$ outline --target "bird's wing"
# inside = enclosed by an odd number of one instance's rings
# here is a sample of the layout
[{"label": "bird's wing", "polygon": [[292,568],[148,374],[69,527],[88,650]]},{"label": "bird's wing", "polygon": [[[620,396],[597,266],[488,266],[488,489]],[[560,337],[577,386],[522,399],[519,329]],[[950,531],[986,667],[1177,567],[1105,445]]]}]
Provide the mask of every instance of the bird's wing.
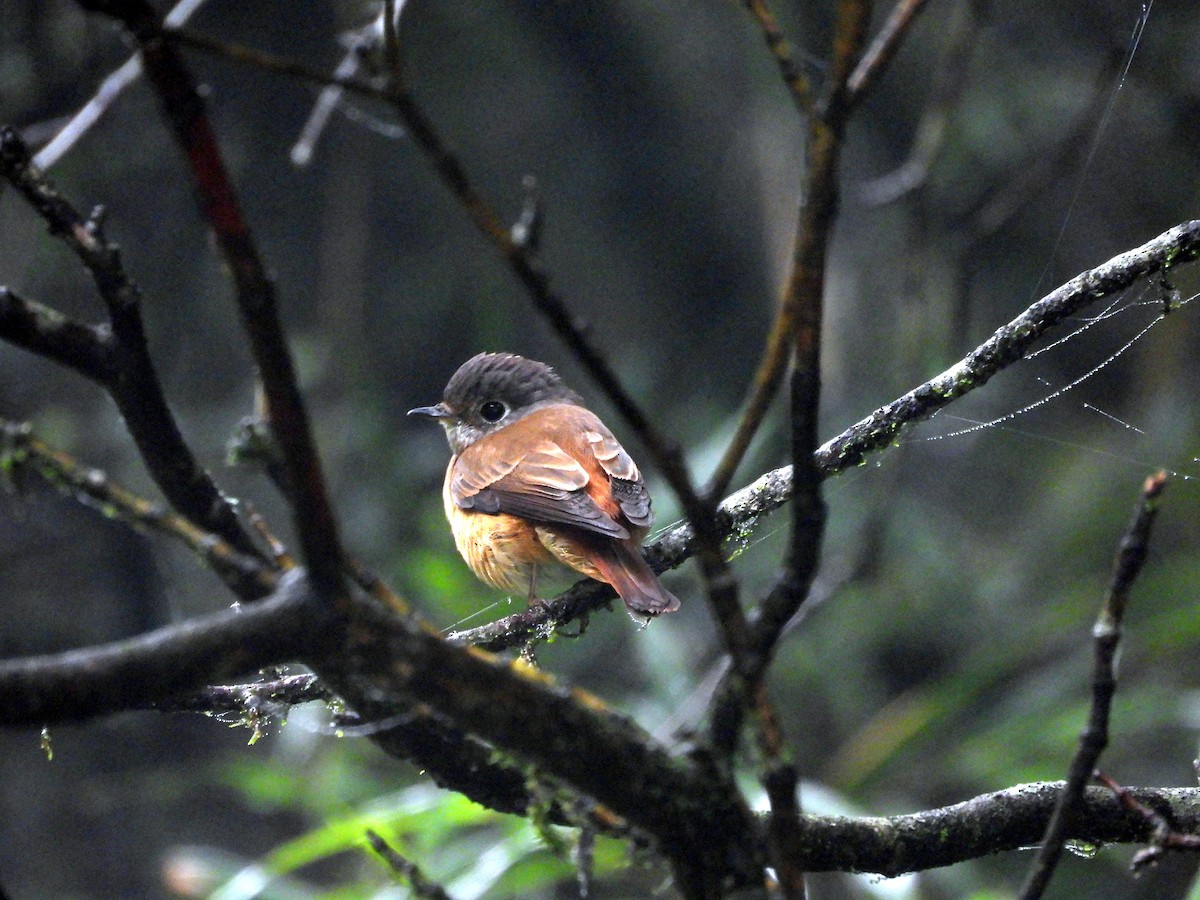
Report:
[{"label": "bird's wing", "polygon": [[613,497],[619,506],[622,514],[635,526],[649,528],[653,520],[650,497],[636,464],[613,435],[602,426],[597,430],[587,430],[585,435],[593,454],[603,470],[610,476]]},{"label": "bird's wing", "polygon": [[629,531],[601,508],[586,490],[591,477],[585,467],[554,441],[544,440],[516,460],[498,459],[490,452],[485,439],[475,443],[463,451],[456,463],[451,483],[451,495],[458,507],[486,513],[507,513],[547,524],[560,523],[620,539],[630,538]]}]

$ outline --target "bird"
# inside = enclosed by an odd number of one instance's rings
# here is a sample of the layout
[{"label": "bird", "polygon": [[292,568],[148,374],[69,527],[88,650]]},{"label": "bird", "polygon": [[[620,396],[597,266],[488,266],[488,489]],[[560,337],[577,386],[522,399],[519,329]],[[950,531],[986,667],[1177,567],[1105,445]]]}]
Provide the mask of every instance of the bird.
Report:
[{"label": "bird", "polygon": [[526,593],[531,605],[541,602],[534,596],[539,569],[560,564],[613,587],[635,619],[643,621],[679,609],[680,601],[663,586],[640,552],[640,544],[652,522],[651,498],[636,464],[607,427],[549,365],[511,353],[481,353],[464,362],[451,377],[438,404],[411,409],[407,414],[440,422],[452,452],[443,483],[443,505],[458,551],[474,574],[487,585],[515,594]]}]

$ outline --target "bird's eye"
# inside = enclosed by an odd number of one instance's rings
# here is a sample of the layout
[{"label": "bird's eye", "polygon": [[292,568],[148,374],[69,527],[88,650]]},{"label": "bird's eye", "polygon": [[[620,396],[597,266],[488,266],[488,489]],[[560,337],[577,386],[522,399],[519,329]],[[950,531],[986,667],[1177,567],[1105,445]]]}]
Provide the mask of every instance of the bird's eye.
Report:
[{"label": "bird's eye", "polygon": [[490,423],[494,423],[503,418],[507,411],[505,404],[496,400],[490,400],[483,403],[480,409],[480,414],[483,419]]}]

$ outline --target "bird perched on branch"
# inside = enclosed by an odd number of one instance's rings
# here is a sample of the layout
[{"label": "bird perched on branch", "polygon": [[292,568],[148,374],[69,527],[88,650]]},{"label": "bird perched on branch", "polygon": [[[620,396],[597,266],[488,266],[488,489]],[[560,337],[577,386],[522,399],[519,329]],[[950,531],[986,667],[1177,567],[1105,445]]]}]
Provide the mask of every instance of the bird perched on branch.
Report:
[{"label": "bird perched on branch", "polygon": [[652,523],[651,501],[638,467],[605,425],[548,365],[512,354],[482,353],[465,362],[449,380],[439,404],[411,409],[408,414],[433,419],[443,426],[453,453],[443,485],[444,508],[460,553],[478,579],[497,588],[535,598],[537,573],[541,567],[558,563],[612,586],[635,617],[651,617],[678,609],[681,602],[665,589],[642,556],[639,545]]}]

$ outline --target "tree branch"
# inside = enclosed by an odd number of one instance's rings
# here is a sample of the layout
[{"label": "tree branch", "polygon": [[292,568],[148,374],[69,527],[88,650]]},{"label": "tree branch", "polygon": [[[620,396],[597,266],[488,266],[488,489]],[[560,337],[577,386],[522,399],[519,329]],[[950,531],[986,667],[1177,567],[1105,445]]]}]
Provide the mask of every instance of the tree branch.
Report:
[{"label": "tree branch", "polygon": [[197,526],[189,519],[133,493],[110,479],[102,470],[82,466],[71,456],[50,446],[35,435],[29,425],[14,423],[0,418],[0,467],[14,470],[31,469],[51,485],[79,501],[116,517],[133,527],[167,535],[179,541],[200,557],[241,597],[260,597],[270,593],[278,583],[278,572],[259,558],[242,553],[220,537]]},{"label": "tree branch", "polygon": [[[741,884],[755,883],[762,874],[757,830],[729,776],[700,754],[673,757],[636,725],[582,690],[562,688],[545,676],[503,663],[490,655],[454,646],[406,620],[386,615],[374,605],[358,604],[345,647],[309,664],[356,710],[369,720],[385,718],[405,709],[429,709],[593,798],[657,840],[683,880],[700,884],[731,877]],[[729,838],[714,845],[714,833]]]},{"label": "tree branch", "polygon": [[852,108],[856,106],[871,88],[894,56],[916,16],[924,7],[927,0],[898,0],[882,29],[861,57],[847,81],[846,102]]},{"label": "tree branch", "polygon": [[[52,234],[62,240],[85,265],[108,309],[111,321],[111,345],[103,331],[95,331],[96,340],[85,361],[78,356],[86,339],[81,326],[72,325],[60,330],[67,336],[51,337],[54,321],[42,308],[9,306],[8,327],[32,349],[47,351],[55,344],[53,352],[82,364],[87,377],[109,376],[102,382],[114,400],[154,480],[174,507],[206,530],[219,534],[243,554],[258,555],[259,549],[240,524],[235,511],[185,443],[165,399],[148,350],[141,317],[141,292],[125,272],[118,248],[103,236],[101,209],[85,220],[32,164],[28,150],[14,129],[0,126],[0,176],[6,179],[47,223]],[[105,352],[107,365],[101,365],[100,352]]]},{"label": "tree branch", "polygon": [[13,345],[69,368],[104,387],[110,384],[114,376],[112,353],[113,337],[110,329],[78,322],[47,306],[22,298],[8,288],[0,286],[0,337]]},{"label": "tree branch", "polygon": [[1109,589],[1093,629],[1094,655],[1092,682],[1092,702],[1088,721],[1080,737],[1078,749],[1070,764],[1068,778],[1019,897],[1023,900],[1036,900],[1042,896],[1052,877],[1062,853],[1070,825],[1075,816],[1087,784],[1109,739],[1109,720],[1112,699],[1116,690],[1115,660],[1120,640],[1123,618],[1130,590],[1144,563],[1158,499],[1166,483],[1167,475],[1161,471],[1146,480],[1134,517],[1120,542]]},{"label": "tree branch", "polygon": [[[845,81],[855,66],[869,16],[869,2],[839,2],[828,99],[818,107],[810,103],[802,103],[807,128],[806,175],[792,258],[792,270],[782,293],[778,312],[765,341],[763,353],[734,436],[724,452],[704,493],[712,499],[726,493],[780,386],[797,339],[798,314],[810,316],[814,302],[819,304],[823,293],[825,256],[837,208],[837,165],[847,113]],[[803,333],[812,337],[812,322],[805,323]],[[747,7],[758,18],[757,3],[747,3]],[[774,21],[759,19],[765,30]],[[769,48],[776,45],[768,38]]]},{"label": "tree branch", "polygon": [[275,287],[266,272],[220,152],[202,97],[175,45],[166,39],[160,16],[146,0],[79,0],[81,7],[119,19],[139,44],[145,76],[158,95],[172,134],[185,155],[204,213],[234,280],[236,298],[261,381],[267,417],[280,448],[294,505],[293,513],[302,553],[315,585],[331,599],[342,592],[342,559],[337,527],[287,341],[278,316]]},{"label": "tree branch", "polygon": [[384,861],[400,880],[408,883],[414,896],[426,900],[452,900],[443,887],[425,876],[417,865],[393,848],[373,830],[368,829],[365,833],[365,837],[372,850]]},{"label": "tree branch", "polygon": [[[1039,841],[1063,788],[1063,781],[1019,785],[943,808],[887,818],[806,816],[802,821],[805,846],[805,866],[808,871],[854,871],[875,873],[890,877],[1026,847]],[[1155,826],[1143,815],[1125,807],[1106,790],[1092,786],[1086,790],[1076,818],[1068,830],[1067,838],[1097,843],[1145,842],[1151,839]],[[1200,832],[1200,788],[1133,788],[1129,796],[1160,813],[1181,832]]]},{"label": "tree branch", "polygon": [[1167,816],[1138,799],[1135,795],[1135,791],[1122,786],[1103,773],[1095,772],[1092,776],[1107,788],[1124,808],[1140,816],[1151,830],[1150,846],[1136,852],[1130,864],[1130,871],[1137,876],[1145,867],[1155,864],[1169,850],[1190,852],[1194,854],[1200,852],[1200,834],[1186,832],[1172,826]]},{"label": "tree branch", "polygon": [[297,570],[282,577],[277,591],[259,603],[240,606],[159,629],[134,638],[59,654],[0,663],[0,726],[40,726],[85,719],[148,706],[260,668],[304,657],[322,637],[320,628],[313,628],[312,601],[308,583]]},{"label": "tree branch", "polygon": [[780,75],[788,89],[801,116],[807,119],[815,111],[812,88],[808,80],[795,62],[793,52],[790,44],[780,28],[771,9],[766,0],[744,0],[745,6],[760,28],[768,50],[777,63]]},{"label": "tree branch", "polygon": [[[126,88],[136,82],[142,72],[140,59],[136,53],[107,77],[88,103],[77,112],[34,157],[34,164],[43,171],[50,169],[70,151],[75,145],[102,117]],[[183,26],[207,0],[180,0],[167,14],[164,21],[167,26]]]},{"label": "tree branch", "polygon": [[1042,298],[1010,322],[996,330],[990,338],[949,369],[874,412],[816,450],[817,464],[827,476],[862,463],[867,455],[894,443],[906,427],[929,418],[934,412],[987,383],[994,376],[1022,358],[1044,333],[1097,301],[1129,287],[1139,279],[1200,257],[1200,219],[1179,224],[1139,247],[1120,254],[1094,269],[1085,271]]}]

